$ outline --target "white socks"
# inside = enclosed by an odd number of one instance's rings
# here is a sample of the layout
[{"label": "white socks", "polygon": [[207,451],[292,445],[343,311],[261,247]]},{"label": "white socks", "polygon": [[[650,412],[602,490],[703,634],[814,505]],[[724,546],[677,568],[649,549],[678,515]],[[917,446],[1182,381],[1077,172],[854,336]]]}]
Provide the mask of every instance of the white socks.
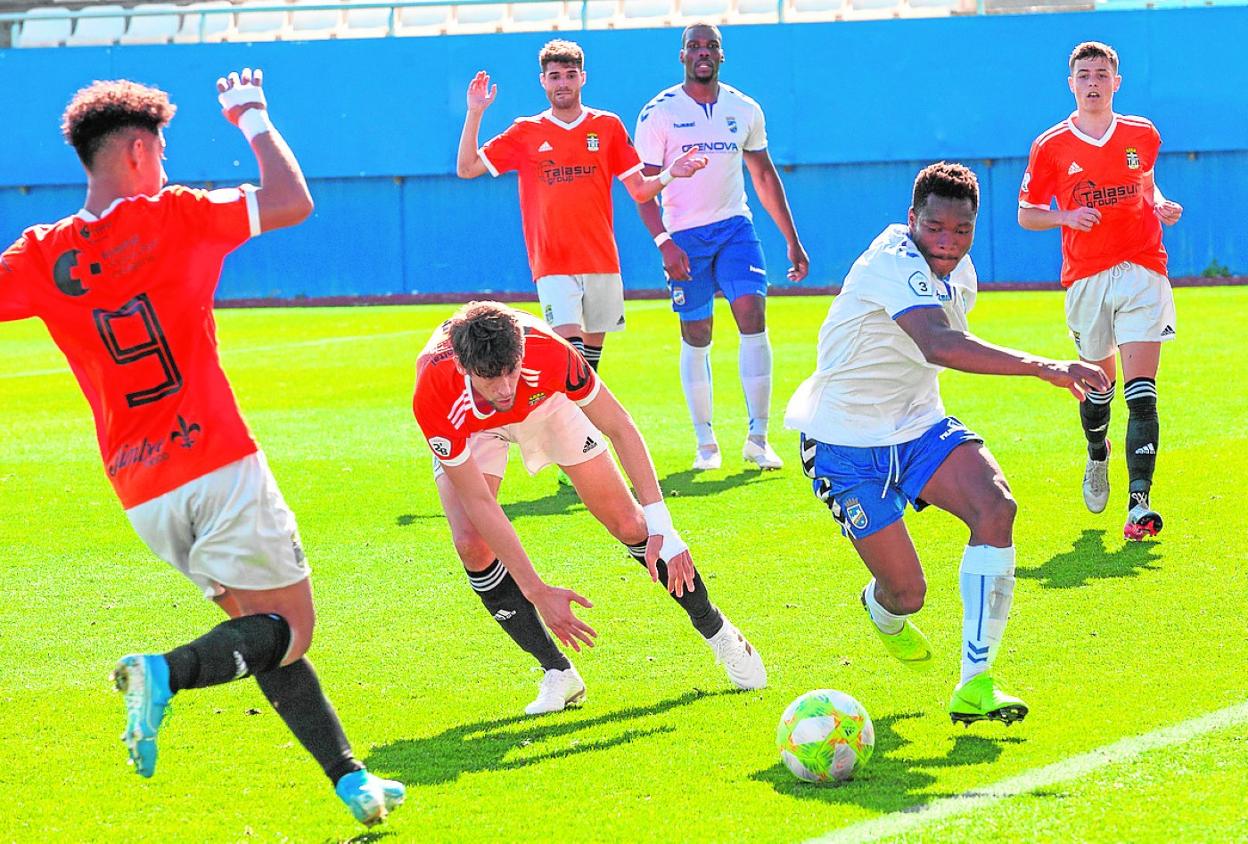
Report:
[{"label": "white socks", "polygon": [[772,354],[766,329],[758,334],[740,334],[739,371],[749,418],[749,436],[763,438],[767,436],[772,377]]},{"label": "white socks", "polygon": [[876,580],[873,578],[864,589],[863,598],[872,620],[881,631],[887,634],[896,634],[901,630],[907,617],[906,615],[895,615],[878,603],[875,593],[876,585]]},{"label": "white socks", "polygon": [[1015,582],[1015,549],[980,545],[966,546],[960,568],[959,578],[963,607],[963,645],[961,667],[961,683],[989,670],[996,655],[1007,623]]},{"label": "white socks", "polygon": [[699,446],[713,445],[715,441],[711,423],[712,417],[712,389],[710,355],[711,345],[703,347],[692,346],[682,339],[680,355],[680,378]]}]

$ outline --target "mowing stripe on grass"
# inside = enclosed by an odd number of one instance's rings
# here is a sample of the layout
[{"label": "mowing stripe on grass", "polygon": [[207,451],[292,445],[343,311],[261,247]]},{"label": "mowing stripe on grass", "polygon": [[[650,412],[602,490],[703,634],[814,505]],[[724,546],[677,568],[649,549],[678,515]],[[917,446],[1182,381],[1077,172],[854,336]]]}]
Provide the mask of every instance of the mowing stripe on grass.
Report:
[{"label": "mowing stripe on grass", "polygon": [[809,840],[806,844],[834,844],[838,842],[862,842],[915,831],[937,821],[971,812],[1000,801],[1060,783],[1074,780],[1106,766],[1132,759],[1152,750],[1186,743],[1194,738],[1248,721],[1248,701],[1141,735],[1128,737],[1103,747],[1023,773],[992,785],[858,823]]}]

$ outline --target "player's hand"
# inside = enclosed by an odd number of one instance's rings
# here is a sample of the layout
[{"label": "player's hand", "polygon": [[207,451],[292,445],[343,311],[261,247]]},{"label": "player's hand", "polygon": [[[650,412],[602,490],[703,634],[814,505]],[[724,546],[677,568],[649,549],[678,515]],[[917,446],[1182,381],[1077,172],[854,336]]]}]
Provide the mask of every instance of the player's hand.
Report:
[{"label": "player's hand", "polygon": [[668,169],[675,178],[687,178],[708,165],[710,159],[699,152],[698,148],[694,146],[676,159]]},{"label": "player's hand", "polygon": [[[687,546],[682,552],[673,555],[671,560],[665,560],[668,574],[667,590],[677,597],[681,597],[687,592],[695,591],[694,580],[695,568]],[[661,550],[665,539],[659,535],[651,535],[647,541],[645,559],[653,582],[659,582],[657,563],[661,558]]]},{"label": "player's hand", "polygon": [[244,68],[241,72],[232,72],[225,77],[218,78],[216,85],[223,114],[228,121],[237,126],[241,115],[246,111],[253,108],[268,109],[263,87],[263,73],[261,69]]},{"label": "player's hand", "polygon": [[531,598],[543,621],[560,642],[578,652],[582,643],[593,648],[596,631],[576,616],[572,609],[572,603],[577,603],[589,609],[594,605],[585,598],[572,590],[544,585],[538,594]]},{"label": "player's hand", "polygon": [[664,270],[669,280],[678,281],[687,281],[691,279],[689,258],[686,252],[672,240],[667,240],[659,247],[663,260]]},{"label": "player's hand", "polygon": [[470,82],[467,91],[467,107],[469,112],[482,112],[492,104],[497,94],[497,84],[491,86],[489,74],[483,70],[478,72]]},{"label": "player's hand", "polygon": [[1063,387],[1070,391],[1078,400],[1083,401],[1090,390],[1103,392],[1109,388],[1111,382],[1103,370],[1097,366],[1076,361],[1052,362],[1045,367],[1044,379],[1056,386]]},{"label": "player's hand", "polygon": [[1089,231],[1101,221],[1102,216],[1100,210],[1090,207],[1083,206],[1069,211],[1061,212],[1060,225],[1084,232]]},{"label": "player's hand", "polygon": [[1179,203],[1170,200],[1166,200],[1161,203],[1154,206],[1154,212],[1159,219],[1166,225],[1173,225],[1178,222],[1182,214],[1183,208]]},{"label": "player's hand", "polygon": [[788,281],[799,283],[808,275],[809,267],[809,260],[807,254],[800,242],[796,240],[788,245],[787,255],[790,265],[787,274]]}]

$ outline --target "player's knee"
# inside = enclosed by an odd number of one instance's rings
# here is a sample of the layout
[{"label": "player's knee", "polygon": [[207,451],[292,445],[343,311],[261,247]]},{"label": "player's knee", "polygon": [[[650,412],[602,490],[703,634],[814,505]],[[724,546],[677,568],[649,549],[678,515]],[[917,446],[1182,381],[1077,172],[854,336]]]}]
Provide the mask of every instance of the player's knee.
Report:
[{"label": "player's knee", "polygon": [[712,331],[709,321],[699,321],[682,322],[681,326],[682,336],[687,344],[697,347],[704,347],[710,345],[712,338]]},{"label": "player's knee", "polygon": [[907,615],[916,613],[924,607],[926,591],[926,583],[922,577],[913,582],[907,583],[894,590],[891,596],[895,605],[889,609],[896,614]]},{"label": "player's knee", "polygon": [[465,532],[453,534],[453,542],[456,552],[465,568],[471,572],[482,571],[492,563],[495,556],[488,545],[480,535],[474,532]]},{"label": "player's knee", "polygon": [[302,658],[309,649],[312,642],[314,629],[314,619],[310,619],[305,623],[297,625],[291,625],[291,637],[289,646],[281,664],[288,665]]},{"label": "player's knee", "polygon": [[747,335],[762,333],[766,328],[765,311],[761,305],[750,308],[736,315],[739,333]]},{"label": "player's knee", "polygon": [[994,487],[993,493],[976,503],[973,519],[970,526],[974,534],[981,537],[988,536],[995,541],[1009,541],[1018,508],[1017,503],[1008,489],[1002,485]]}]

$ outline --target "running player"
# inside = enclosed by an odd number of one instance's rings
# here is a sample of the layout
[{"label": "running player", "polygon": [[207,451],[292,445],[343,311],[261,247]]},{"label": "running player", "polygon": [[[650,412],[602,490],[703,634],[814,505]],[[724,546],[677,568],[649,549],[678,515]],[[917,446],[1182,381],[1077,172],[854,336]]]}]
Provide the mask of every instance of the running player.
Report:
[{"label": "running player", "polygon": [[[570,604],[592,605],[576,592],[548,585],[539,577],[496,499],[512,442],[518,444],[526,467],[532,474],[553,462],[566,470],[586,507],[675,598],[738,687],[753,690],[766,686],[766,671],[757,652],[711,602],[686,545],[673,526],[646,446],[632,419],[577,350],[534,317],[493,302],[473,302],[436,330],[418,360],[413,410],[433,455],[435,480],[457,552],[484,607],[520,647],[534,657],[545,671],[537,698],[524,709],[528,715],[557,711],[584,698],[585,684],[563,652],[553,643],[542,622],[565,644],[579,651],[581,643],[592,647],[597,632],[575,615]],[[632,496],[605,444],[611,443],[638,497]]]},{"label": "running player", "polygon": [[1112,100],[1121,83],[1115,49],[1098,41],[1078,44],[1070,56],[1068,85],[1075,98],[1076,112],[1035,139],[1020,191],[1018,221],[1024,228],[1038,231],[1060,227],[1063,260],[1061,283],[1066,289],[1066,323],[1081,358],[1102,368],[1110,380],[1107,389],[1090,392],[1080,405],[1080,419],[1088,446],[1082,496],[1091,513],[1103,512],[1110,494],[1108,475],[1110,444],[1107,437],[1116,371],[1115,350],[1120,354],[1128,413],[1125,448],[1129,480],[1125,537],[1131,541],[1158,534],[1163,522],[1149,499],[1159,444],[1156,379],[1162,343],[1175,337],[1176,318],[1160,224],[1172,225],[1180,219],[1183,207],[1162,195],[1153,175],[1161,142],[1154,124],[1142,117],[1115,114]]},{"label": "running player", "polygon": [[508,129],[478,149],[479,124],[498,93],[485,71],[478,72],[468,87],[466,117],[459,144],[457,171],[461,179],[518,171],[522,223],[530,265],[545,320],[577,349],[596,371],[601,358],[606,334],[625,328],[623,286],[613,228],[612,178],[619,178],[635,201],[649,201],[672,179],[688,177],[706,165],[706,158],[693,151],[672,162],[671,167],[652,177],[642,175],[642,164],[620,119],[614,114],[582,105],[581,91],[586,79],[583,50],[573,42],[558,40],[547,43],[539,53],[540,82],[552,107],[538,115],[517,118]]},{"label": "running player", "polygon": [[888,226],[853,265],[820,330],[817,371],[800,386],[788,405],[786,425],[801,432],[802,467],[873,576],[861,599],[889,653],[916,668],[932,660],[931,646],[909,617],[923,606],[926,586],[922,567],[902,518],[907,502],[919,511],[930,503],[957,516],[971,529],[958,576],[964,608],[961,677],[948,707],[953,721],[965,723],[988,719],[1011,723],[1027,715],[1027,705],[1001,690],[990,673],[1005,627],[1013,595],[1015,564],[1012,529],[1017,507],[1002,472],[981,438],[944,411],[937,376],[942,366],[982,374],[1034,376],[1081,396],[1088,390],[1103,390],[1109,381],[1095,365],[1047,360],[990,344],[968,332],[966,316],[975,301],[978,279],[968,254],[973,238],[979,199],[977,179],[965,166],[940,162],[923,169],[916,178],[907,225]]},{"label": "running player", "polygon": [[787,241],[788,279],[799,283],[808,273],[808,259],[797,233],[781,180],[769,155],[763,112],[756,101],[718,80],[724,57],[721,34],[716,26],[697,24],[683,30],[680,57],[686,74],[683,83],[660,92],[639,114],[636,131],[637,149],[651,176],[691,151],[701,151],[709,158],[707,172],[694,181],[670,184],[662,191],[662,214],[654,201],[639,203],[641,217],[661,252],[681,330],[680,375],[697,442],[694,470],[718,469],[723,461],[712,426],[712,383],[710,358],[714,293],[719,289],[729,302],[740,334],[739,369],[749,421],[742,457],[764,469],[780,469],[784,463],[767,442],[773,362],[764,316],[767,286],[764,258],[746,199],[742,166],[747,168],[761,202]]},{"label": "running player", "polygon": [[371,776],[357,759],[305,653],[313,637],[314,611],[309,576],[295,521],[245,423],[218,359],[212,303],[224,256],[253,236],[301,222],[314,210],[297,160],[270,122],[260,72],[247,69],[216,82],[224,114],[247,138],[259,165],[262,185],[204,191],[166,185],[163,130],[176,111],[165,92],[124,80],[95,83],[77,92],[64,113],[62,130],[86,169],[88,185],[83,209],[59,222],[28,228],[0,259],[0,321],[39,317],[66,358],[94,412],[103,463],[128,518],[147,546],[186,576],[231,617],[201,637],[162,654],[123,656],[112,675],[127,707],[124,739],[137,774],[152,777],[157,759],[156,736],[171,697],[183,690],[217,685],[251,675],[299,741],[319,763],[355,817],[370,826],[405,799],[403,785]]}]

